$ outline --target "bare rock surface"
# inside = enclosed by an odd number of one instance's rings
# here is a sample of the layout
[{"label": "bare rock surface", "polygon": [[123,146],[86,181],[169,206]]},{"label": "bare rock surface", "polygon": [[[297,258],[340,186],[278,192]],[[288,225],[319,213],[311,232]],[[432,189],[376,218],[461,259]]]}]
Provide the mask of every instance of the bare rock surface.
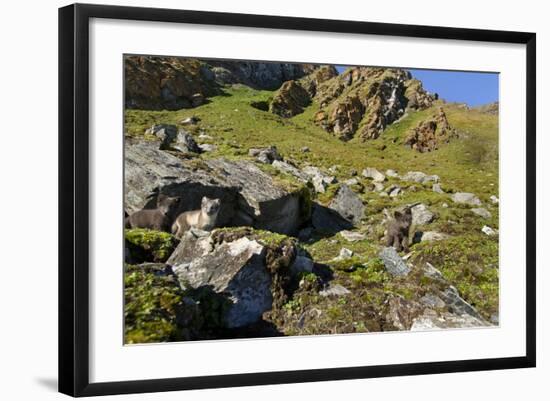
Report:
[{"label": "bare rock surface", "polygon": [[306,200],[302,193],[289,191],[277,185],[270,176],[262,172],[252,163],[244,161],[231,161],[223,159],[214,159],[205,161],[183,160],[169,153],[156,149],[153,144],[141,143],[126,146],[125,192],[126,198],[125,210],[129,213],[145,208],[150,208],[155,204],[157,195],[161,193],[182,198],[178,210],[171,211],[174,215],[190,210],[200,209],[200,203],[203,196],[221,199],[221,208],[218,217],[218,225],[246,225],[286,234],[294,233],[303,222],[309,218],[308,209],[304,204]]}]

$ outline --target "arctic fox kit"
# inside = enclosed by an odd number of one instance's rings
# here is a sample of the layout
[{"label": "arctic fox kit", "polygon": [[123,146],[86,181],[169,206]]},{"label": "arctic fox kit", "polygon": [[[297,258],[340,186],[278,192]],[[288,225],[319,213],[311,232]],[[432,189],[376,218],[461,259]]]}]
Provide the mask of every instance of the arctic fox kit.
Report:
[{"label": "arctic fox kit", "polygon": [[181,238],[185,232],[191,228],[196,228],[201,230],[210,231],[215,227],[216,219],[220,209],[221,203],[220,199],[211,199],[207,197],[203,197],[201,203],[201,209],[197,210],[184,212],[178,216],[172,226],[172,232],[177,238]]},{"label": "arctic fox kit", "polygon": [[177,206],[180,200],[179,198],[169,197],[161,193],[157,198],[157,209],[142,209],[126,217],[125,222],[125,228],[144,228],[162,231],[168,231],[170,227],[170,222],[169,211]]}]

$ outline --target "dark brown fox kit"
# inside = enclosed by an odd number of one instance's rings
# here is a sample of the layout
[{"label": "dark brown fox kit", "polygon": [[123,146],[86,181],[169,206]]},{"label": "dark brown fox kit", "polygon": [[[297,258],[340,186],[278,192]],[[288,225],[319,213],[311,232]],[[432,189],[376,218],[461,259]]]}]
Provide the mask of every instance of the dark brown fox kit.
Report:
[{"label": "dark brown fox kit", "polygon": [[172,207],[176,207],[180,200],[178,197],[169,197],[160,193],[157,199],[157,209],[142,209],[125,218],[125,228],[144,228],[161,231],[169,231],[171,222],[169,212]]},{"label": "dark brown fox kit", "polygon": [[191,228],[196,228],[201,230],[210,231],[215,227],[216,219],[220,209],[221,203],[220,199],[211,199],[204,196],[201,201],[201,209],[197,210],[184,212],[178,216],[172,226],[172,232],[177,238],[181,238],[184,233]]},{"label": "dark brown fox kit", "polygon": [[408,253],[409,249],[409,233],[412,222],[412,214],[411,207],[408,207],[401,212],[397,211],[394,212],[394,218],[388,223],[386,241],[386,246],[392,246],[399,252],[403,250]]}]

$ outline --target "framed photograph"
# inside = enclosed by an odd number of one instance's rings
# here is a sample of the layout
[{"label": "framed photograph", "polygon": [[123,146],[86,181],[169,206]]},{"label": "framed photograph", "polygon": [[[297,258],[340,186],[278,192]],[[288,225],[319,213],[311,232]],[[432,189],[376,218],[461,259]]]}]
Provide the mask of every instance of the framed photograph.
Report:
[{"label": "framed photograph", "polygon": [[76,4],[59,9],[59,391],[74,396],[84,396],[534,367],[535,355],[535,34],[531,33],[176,10]]}]

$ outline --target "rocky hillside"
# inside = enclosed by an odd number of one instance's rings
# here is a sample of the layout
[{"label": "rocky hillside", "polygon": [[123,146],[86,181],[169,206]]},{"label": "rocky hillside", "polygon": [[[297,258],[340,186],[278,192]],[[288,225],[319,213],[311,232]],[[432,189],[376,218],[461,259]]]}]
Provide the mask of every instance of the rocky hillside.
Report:
[{"label": "rocky hillside", "polygon": [[277,89],[286,81],[300,78],[317,68],[311,65],[244,62],[232,62],[213,60],[207,60],[185,59],[174,57],[127,56],[125,60],[125,102],[126,108],[157,110],[176,110],[184,108],[196,107],[206,102],[208,97],[223,94],[223,85],[234,84],[242,84],[259,89]]},{"label": "rocky hillside", "polygon": [[[130,99],[148,99],[125,110],[126,145],[125,210],[128,215],[143,208],[155,208],[159,193],[183,199],[169,214],[199,209],[202,195],[223,200],[216,229],[210,232],[191,230],[179,240],[168,233],[141,229],[126,229],[125,314],[127,343],[263,336],[413,330],[461,327],[479,327],[498,324],[499,294],[498,247],[498,117],[484,109],[472,109],[448,103],[425,91],[405,70],[353,67],[339,75],[332,66],[251,65],[244,63],[138,58],[125,68],[134,68],[138,60],[184,69],[173,75],[170,93],[189,100],[184,93],[202,93],[204,101],[166,108],[164,101],[135,85]],[[386,246],[384,238],[388,222],[408,205],[412,214],[408,253]],[[134,71],[134,82],[142,84],[160,72],[154,67],[145,72]],[[218,67],[231,73],[216,73]]]}]

